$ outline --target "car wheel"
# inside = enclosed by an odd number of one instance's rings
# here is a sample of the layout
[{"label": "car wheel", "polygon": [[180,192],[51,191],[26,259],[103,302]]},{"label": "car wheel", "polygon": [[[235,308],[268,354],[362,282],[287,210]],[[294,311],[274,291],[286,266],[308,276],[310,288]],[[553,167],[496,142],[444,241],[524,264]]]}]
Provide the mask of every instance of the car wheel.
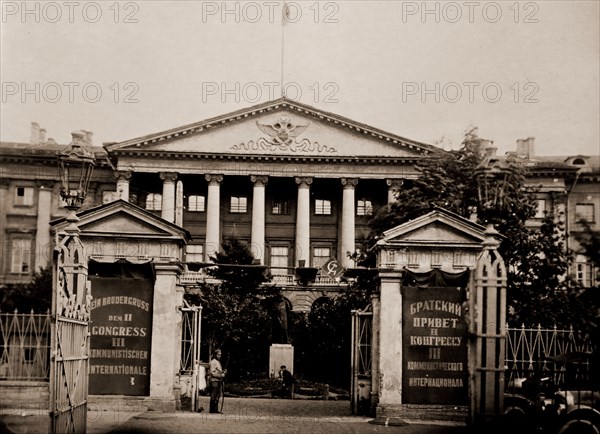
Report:
[{"label": "car wheel", "polygon": [[581,420],[571,420],[561,427],[557,434],[600,434],[600,428],[593,423],[592,421],[580,419]]}]

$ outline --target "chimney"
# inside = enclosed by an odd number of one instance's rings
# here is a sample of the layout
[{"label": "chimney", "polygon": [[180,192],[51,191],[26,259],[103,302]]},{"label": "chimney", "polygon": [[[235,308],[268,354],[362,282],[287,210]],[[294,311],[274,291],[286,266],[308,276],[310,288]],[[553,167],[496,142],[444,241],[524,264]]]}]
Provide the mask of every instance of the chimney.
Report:
[{"label": "chimney", "polygon": [[528,157],[530,158],[534,158],[535,156],[535,137],[529,137],[526,139],[528,146]]},{"label": "chimney", "polygon": [[477,141],[478,146],[477,151],[479,155],[483,160],[485,164],[489,163],[491,156],[494,156],[497,149],[496,147],[493,147],[493,140],[484,139],[480,137]]},{"label": "chimney", "polygon": [[38,123],[36,122],[31,122],[31,130],[30,143],[33,144],[38,144],[39,142],[40,128]]},{"label": "chimney", "polygon": [[45,128],[41,128],[39,131],[39,143],[42,144],[46,143],[46,130]]},{"label": "chimney", "polygon": [[85,134],[85,142],[90,146],[94,145],[93,144],[93,133],[92,131],[82,130]]},{"label": "chimney", "polygon": [[521,158],[529,159],[534,157],[535,153],[534,147],[535,145],[535,137],[529,137],[526,139],[517,139],[517,156]]},{"label": "chimney", "polygon": [[80,130],[81,131],[75,131],[71,133],[72,138],[71,141],[72,144],[77,143],[79,142],[81,146],[85,146],[85,138],[86,134],[85,132]]}]

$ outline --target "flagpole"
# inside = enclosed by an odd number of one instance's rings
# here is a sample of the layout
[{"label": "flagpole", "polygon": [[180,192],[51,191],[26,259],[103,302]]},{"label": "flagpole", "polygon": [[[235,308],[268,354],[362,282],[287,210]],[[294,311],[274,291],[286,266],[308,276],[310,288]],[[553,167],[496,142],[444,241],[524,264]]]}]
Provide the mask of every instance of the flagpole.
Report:
[{"label": "flagpole", "polygon": [[285,17],[288,12],[287,8],[287,4],[284,0],[283,5],[281,23],[281,69],[280,67],[281,73],[280,81],[281,91],[281,97],[285,97],[284,84],[284,37],[285,31],[284,33]]}]

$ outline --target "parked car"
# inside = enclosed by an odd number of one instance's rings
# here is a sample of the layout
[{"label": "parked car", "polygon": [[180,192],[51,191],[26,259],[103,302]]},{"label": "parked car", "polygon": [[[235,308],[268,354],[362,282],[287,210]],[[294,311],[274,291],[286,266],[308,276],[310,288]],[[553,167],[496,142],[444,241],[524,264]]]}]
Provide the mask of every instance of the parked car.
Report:
[{"label": "parked car", "polygon": [[573,380],[578,378],[577,371],[574,376],[572,367],[579,370],[590,356],[586,353],[569,353],[559,356],[551,357],[547,360],[562,367],[561,372],[565,373],[567,380],[565,384],[557,385],[550,376],[541,377],[533,376],[527,379],[516,379],[509,384],[508,392],[504,395],[504,424],[507,430],[514,428],[522,432],[538,432],[546,434],[600,434],[600,391],[592,389],[591,381],[579,382]]}]

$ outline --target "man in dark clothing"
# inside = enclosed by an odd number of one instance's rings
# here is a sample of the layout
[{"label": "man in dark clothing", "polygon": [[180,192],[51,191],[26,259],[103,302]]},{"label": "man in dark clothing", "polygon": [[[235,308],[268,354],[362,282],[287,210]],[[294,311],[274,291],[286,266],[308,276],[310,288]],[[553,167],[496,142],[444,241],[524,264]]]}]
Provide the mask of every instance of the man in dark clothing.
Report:
[{"label": "man in dark clothing", "polygon": [[282,365],[280,369],[280,375],[282,379],[282,396],[286,398],[292,398],[293,394],[293,387],[295,380],[291,372],[287,370],[286,366]]},{"label": "man in dark clothing", "polygon": [[219,399],[222,393],[223,381],[227,371],[223,369],[220,362],[221,354],[221,350],[216,350],[211,361],[209,363],[209,372],[211,392],[210,397],[210,402],[209,413],[219,413],[218,406]]}]

